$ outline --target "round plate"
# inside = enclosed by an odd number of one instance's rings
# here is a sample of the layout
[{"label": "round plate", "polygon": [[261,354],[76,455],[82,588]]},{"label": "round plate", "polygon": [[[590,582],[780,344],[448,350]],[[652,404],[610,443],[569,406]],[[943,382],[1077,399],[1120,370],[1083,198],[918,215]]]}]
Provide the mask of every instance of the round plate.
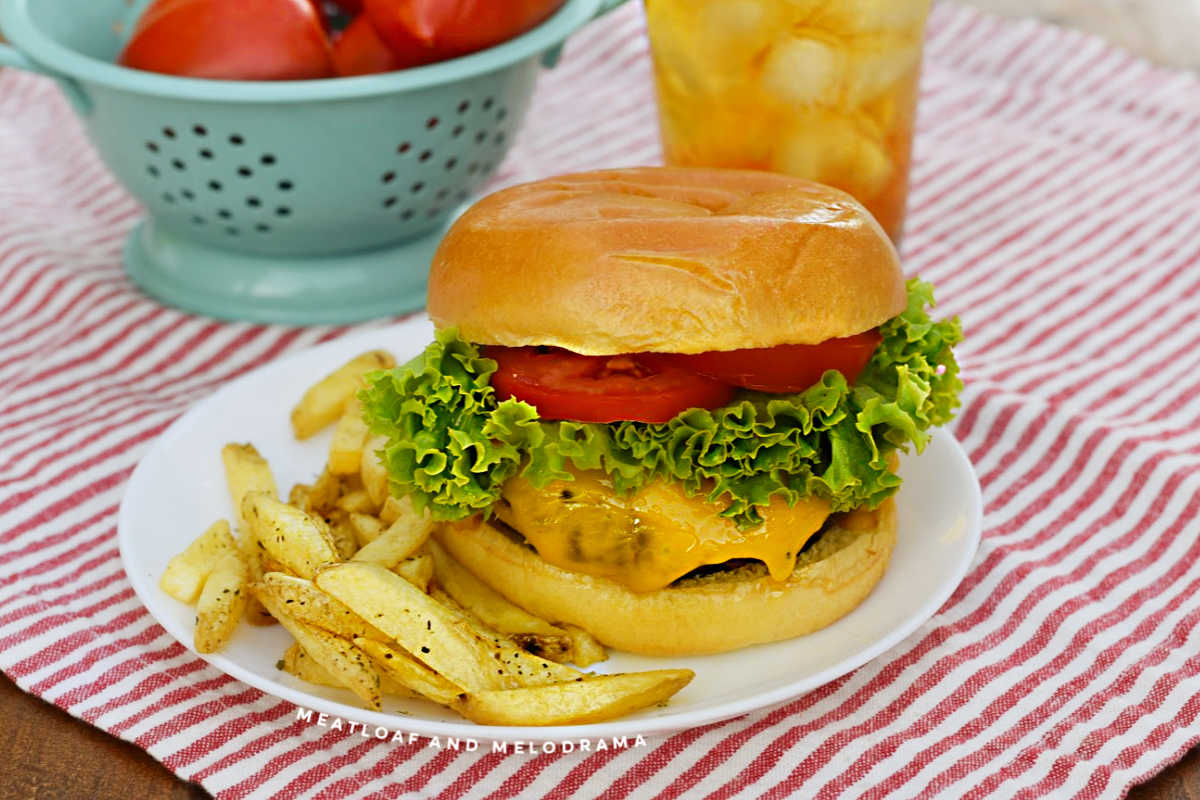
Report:
[{"label": "round plate", "polygon": [[[978,547],[981,529],[981,501],[978,483],[965,453],[950,434],[938,430],[923,455],[902,457],[898,541],[887,573],[863,604],[832,626],[805,637],[711,656],[654,658],[615,653],[595,671],[609,672],[683,666],[695,670],[696,678],[666,705],[606,723],[540,728],[485,727],[472,724],[428,702],[387,698],[382,712],[363,710],[348,691],[312,686],[276,669],[276,661],[290,643],[290,636],[279,627],[240,626],[225,652],[201,657],[219,669],[263,691],[311,709],[355,721],[423,735],[498,740],[548,741],[666,733],[713,722],[786,701],[847,673],[894,647],[935,613],[962,580]],[[225,386],[185,414],[166,431],[134,471],[120,509],[118,531],[121,558],[136,591],[153,616],[183,645],[192,647],[194,609],[163,594],[156,584],[168,561],[217,518],[234,519],[219,453],[222,443],[252,441],[272,465],[279,487],[285,491],[295,482],[311,482],[325,462],[330,433],[299,443],[290,434],[289,411],[308,386],[358,353],[375,348],[389,349],[402,362],[419,353],[432,338],[432,326],[423,318],[335,341],[268,365]]]}]

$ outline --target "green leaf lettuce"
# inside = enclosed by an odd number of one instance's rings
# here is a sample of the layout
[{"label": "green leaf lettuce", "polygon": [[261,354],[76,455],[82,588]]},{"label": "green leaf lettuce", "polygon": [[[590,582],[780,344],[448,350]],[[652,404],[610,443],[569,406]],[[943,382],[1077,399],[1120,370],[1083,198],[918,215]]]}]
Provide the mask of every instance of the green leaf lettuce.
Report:
[{"label": "green leaf lettuce", "polygon": [[657,478],[677,480],[689,495],[703,494],[743,528],[761,523],[760,508],[779,495],[790,504],[808,496],[826,499],[835,511],[877,505],[896,490],[901,481],[889,468],[888,455],[912,443],[919,452],[928,441],[928,428],[951,420],[961,385],[951,347],[962,339],[958,320],[931,321],[925,308],[933,305],[932,286],[915,279],[908,283],[908,309],[881,326],[882,341],[853,387],[836,370],[827,371],[818,383],[798,394],[780,395],[743,391],[730,404],[714,410],[690,409],[663,424],[624,422],[605,424],[541,420],[533,406],[514,399],[498,401],[489,381],[497,365],[451,329],[441,330],[424,352],[404,366],[371,374],[361,396],[370,428],[388,438],[382,453],[395,494],[411,496],[418,508],[428,508],[435,519],[453,520],[489,510],[498,499],[504,482],[518,473],[537,486],[572,477],[568,469],[606,471],[619,492],[630,492]]}]

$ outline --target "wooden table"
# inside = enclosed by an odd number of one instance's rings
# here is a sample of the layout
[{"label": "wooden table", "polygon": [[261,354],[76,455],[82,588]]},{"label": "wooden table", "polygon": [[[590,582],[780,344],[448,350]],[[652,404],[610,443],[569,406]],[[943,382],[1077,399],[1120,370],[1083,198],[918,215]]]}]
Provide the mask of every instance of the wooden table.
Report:
[{"label": "wooden table", "polygon": [[[0,800],[57,800],[61,798],[86,798],[90,800],[128,800],[132,798],[160,798],[164,800],[202,800],[209,797],[199,786],[181,781],[143,751],[75,719],[55,707],[20,691],[8,678],[0,675],[0,719],[4,719],[4,735],[0,737]],[[1190,752],[1183,761],[1146,784],[1135,788],[1128,796],[1133,800],[1200,800],[1200,747]]]}]

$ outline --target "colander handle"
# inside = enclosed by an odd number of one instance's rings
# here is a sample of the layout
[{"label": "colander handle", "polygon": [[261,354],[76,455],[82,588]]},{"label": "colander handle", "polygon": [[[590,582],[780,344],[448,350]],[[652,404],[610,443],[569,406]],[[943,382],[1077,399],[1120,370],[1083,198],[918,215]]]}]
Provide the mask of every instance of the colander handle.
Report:
[{"label": "colander handle", "polygon": [[[556,45],[543,53],[541,60],[542,65],[546,68],[552,68],[558,64],[565,42]],[[588,21],[594,20],[612,11],[627,1],[625,0],[600,0],[594,13]]]},{"label": "colander handle", "polygon": [[60,74],[42,66],[31,59],[22,52],[7,44],[0,44],[0,66],[7,66],[47,76],[56,80],[68,100],[78,113],[84,116],[89,115],[92,109],[92,100],[84,88],[74,79],[68,76]]}]

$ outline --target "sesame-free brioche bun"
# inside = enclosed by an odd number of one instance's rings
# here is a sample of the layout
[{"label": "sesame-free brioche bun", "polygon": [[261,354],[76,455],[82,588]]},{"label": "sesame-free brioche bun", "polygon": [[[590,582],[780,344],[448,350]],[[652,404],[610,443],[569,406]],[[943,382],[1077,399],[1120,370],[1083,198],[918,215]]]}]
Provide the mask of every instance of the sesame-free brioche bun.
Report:
[{"label": "sesame-free brioche bun", "polygon": [[698,577],[686,577],[663,589],[638,594],[615,581],[564,570],[545,561],[516,534],[479,519],[442,526],[435,536],[454,559],[512,602],[549,621],[580,626],[608,646],[624,651],[652,655],[684,655],[720,652],[807,634],[829,625],[858,606],[883,576],[896,539],[895,501],[887,499],[876,509],[831,517],[819,539],[801,554],[791,576],[782,583],[772,580],[761,562],[753,561],[731,569],[719,569]]},{"label": "sesame-free brioche bun", "polygon": [[906,304],[905,282],[894,247],[875,219],[850,195],[823,185],[773,173],[735,170],[645,167],[565,175],[502,190],[477,202],[450,229],[434,257],[428,289],[428,310],[437,328],[456,326],[464,339],[480,344],[557,346],[589,356],[649,351],[684,353],[816,343],[869,330],[901,312]]}]

